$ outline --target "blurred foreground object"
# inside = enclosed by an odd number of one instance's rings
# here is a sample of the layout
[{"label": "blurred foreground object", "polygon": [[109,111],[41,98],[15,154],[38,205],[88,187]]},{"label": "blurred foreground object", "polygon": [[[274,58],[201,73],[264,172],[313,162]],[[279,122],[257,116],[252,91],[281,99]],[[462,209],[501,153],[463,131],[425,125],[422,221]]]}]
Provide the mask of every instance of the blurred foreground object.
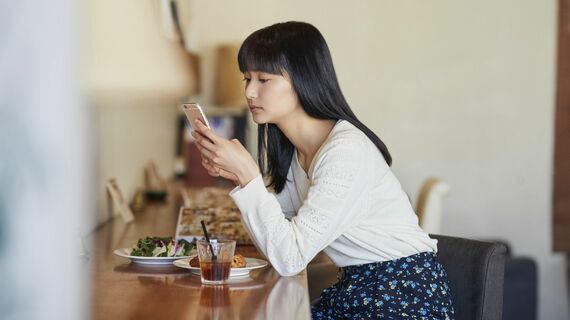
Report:
[{"label": "blurred foreground object", "polygon": [[0,98],[0,204],[0,316],[3,320],[20,319],[87,319],[86,293],[87,277],[84,265],[88,250],[83,247],[81,238],[89,231],[81,230],[93,215],[91,199],[88,195],[92,171],[86,107],[80,98],[77,46],[80,10],[78,1],[60,0],[45,2],[24,0],[12,2],[3,0],[0,12]]}]

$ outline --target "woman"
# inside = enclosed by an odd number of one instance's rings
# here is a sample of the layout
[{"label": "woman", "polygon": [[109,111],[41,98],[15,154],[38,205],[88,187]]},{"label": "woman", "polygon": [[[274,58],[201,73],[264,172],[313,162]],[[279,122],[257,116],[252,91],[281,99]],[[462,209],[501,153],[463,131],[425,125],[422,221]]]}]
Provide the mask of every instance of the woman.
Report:
[{"label": "woman", "polygon": [[[341,92],[326,42],[318,30],[308,23],[287,22],[273,25],[254,32],[242,44],[238,56],[239,66],[244,75],[245,93],[253,119],[258,124],[259,166],[237,140],[226,140],[216,135],[200,122],[195,123],[193,134],[209,174],[233,180],[237,186],[230,194],[242,213],[243,221],[258,249],[268,258],[275,269],[283,276],[294,275],[303,270],[315,255],[323,250],[340,269],[338,283],[324,290],[319,301],[312,306],[312,314],[315,319],[362,318],[381,318],[452,319],[454,314],[445,272],[436,258],[437,243],[421,230],[408,198],[390,169],[391,157],[384,143],[354,115]],[[262,174],[266,177],[273,192],[267,190]]]}]

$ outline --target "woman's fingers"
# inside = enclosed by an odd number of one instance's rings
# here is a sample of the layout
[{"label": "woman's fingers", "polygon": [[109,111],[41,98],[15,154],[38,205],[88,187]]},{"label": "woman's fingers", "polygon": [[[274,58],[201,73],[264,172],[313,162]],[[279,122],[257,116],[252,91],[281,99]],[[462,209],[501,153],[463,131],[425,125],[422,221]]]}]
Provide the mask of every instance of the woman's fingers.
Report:
[{"label": "woman's fingers", "polygon": [[211,165],[206,161],[208,160],[204,160],[203,159],[202,164],[207,171],[211,176],[220,176],[220,170]]},{"label": "woman's fingers", "polygon": [[[196,145],[203,157],[207,159],[210,164],[217,166],[221,165],[224,159],[228,160],[222,155],[227,153],[227,149],[229,141],[225,139],[219,137],[214,134],[206,127],[202,125],[203,128],[198,128],[192,132],[192,134],[196,141]],[[212,142],[209,137],[214,137],[217,142],[215,143]],[[206,137],[205,131],[209,134]]]},{"label": "woman's fingers", "polygon": [[215,147],[215,144],[214,144],[200,132],[195,130],[194,129],[191,133],[195,140],[200,150],[200,147],[213,151]]},{"label": "woman's fingers", "polygon": [[201,156],[202,160],[202,163],[205,168],[209,170],[214,171],[219,173],[220,169],[215,166],[209,159],[202,154]]},{"label": "woman's fingers", "polygon": [[215,152],[217,148],[216,145],[212,144],[208,139],[199,138],[197,139],[196,140],[196,144],[198,148],[201,152],[204,150],[210,151],[211,152]]},{"label": "woman's fingers", "polygon": [[192,134],[196,140],[196,144],[203,158],[204,167],[208,170],[209,174],[213,175],[217,174],[225,178],[233,181],[238,185],[244,185],[259,174],[259,168],[251,156],[242,144],[236,139],[228,140],[216,135],[199,121],[195,123]]},{"label": "woman's fingers", "polygon": [[220,169],[219,169],[211,164],[209,160],[203,155],[201,155],[202,160],[202,164],[209,174],[213,176],[219,176]]},{"label": "woman's fingers", "polygon": [[197,126],[194,125],[193,128],[190,133],[191,133],[192,137],[194,137],[194,138],[196,142],[200,142],[201,140],[205,140],[206,138],[204,135]]},{"label": "woman's fingers", "polygon": [[196,132],[197,131],[206,138],[210,140],[211,142],[215,144],[218,140],[218,136],[215,134],[199,120],[195,120],[194,124],[196,128]]},{"label": "woman's fingers", "polygon": [[210,164],[214,165],[218,163],[218,159],[213,152],[210,151],[204,148],[200,149],[203,159],[204,157],[208,162]]},{"label": "woman's fingers", "polygon": [[239,178],[234,174],[228,171],[221,169],[219,171],[219,176],[220,176],[226,179],[230,180],[234,182],[234,184],[239,185]]}]

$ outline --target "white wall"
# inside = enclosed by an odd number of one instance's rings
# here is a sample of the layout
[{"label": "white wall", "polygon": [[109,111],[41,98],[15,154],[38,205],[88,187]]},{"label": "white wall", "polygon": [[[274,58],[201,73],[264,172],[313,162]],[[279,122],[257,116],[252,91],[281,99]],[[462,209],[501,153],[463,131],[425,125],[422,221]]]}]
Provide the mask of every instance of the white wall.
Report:
[{"label": "white wall", "polygon": [[556,1],[505,0],[501,1],[384,1],[373,0],[349,2],[345,1],[279,1],[257,0],[225,1],[189,0],[188,5],[187,45],[202,54],[205,96],[212,96],[213,48],[220,43],[241,41],[254,30],[279,21],[300,20],[312,23],[320,29],[329,43],[343,90],[354,111],[387,143],[394,157],[394,170],[414,200],[423,179],[434,174],[451,184],[451,192],[445,202],[444,233],[476,238],[503,238],[511,243],[515,255],[530,255],[538,261],[540,276],[540,319],[569,319],[563,256],[551,252],[551,207]]}]

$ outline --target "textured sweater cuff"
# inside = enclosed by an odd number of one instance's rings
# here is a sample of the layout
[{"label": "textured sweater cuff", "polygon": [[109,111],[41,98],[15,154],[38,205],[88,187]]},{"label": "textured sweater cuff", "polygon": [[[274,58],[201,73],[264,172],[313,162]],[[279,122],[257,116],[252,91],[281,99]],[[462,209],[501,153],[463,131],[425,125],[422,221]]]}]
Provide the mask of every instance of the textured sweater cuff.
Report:
[{"label": "textured sweater cuff", "polygon": [[232,198],[242,213],[246,214],[252,210],[256,210],[255,209],[259,203],[261,203],[267,192],[263,179],[261,174],[260,174],[246,185],[243,188],[238,186],[232,190],[229,194]]}]

